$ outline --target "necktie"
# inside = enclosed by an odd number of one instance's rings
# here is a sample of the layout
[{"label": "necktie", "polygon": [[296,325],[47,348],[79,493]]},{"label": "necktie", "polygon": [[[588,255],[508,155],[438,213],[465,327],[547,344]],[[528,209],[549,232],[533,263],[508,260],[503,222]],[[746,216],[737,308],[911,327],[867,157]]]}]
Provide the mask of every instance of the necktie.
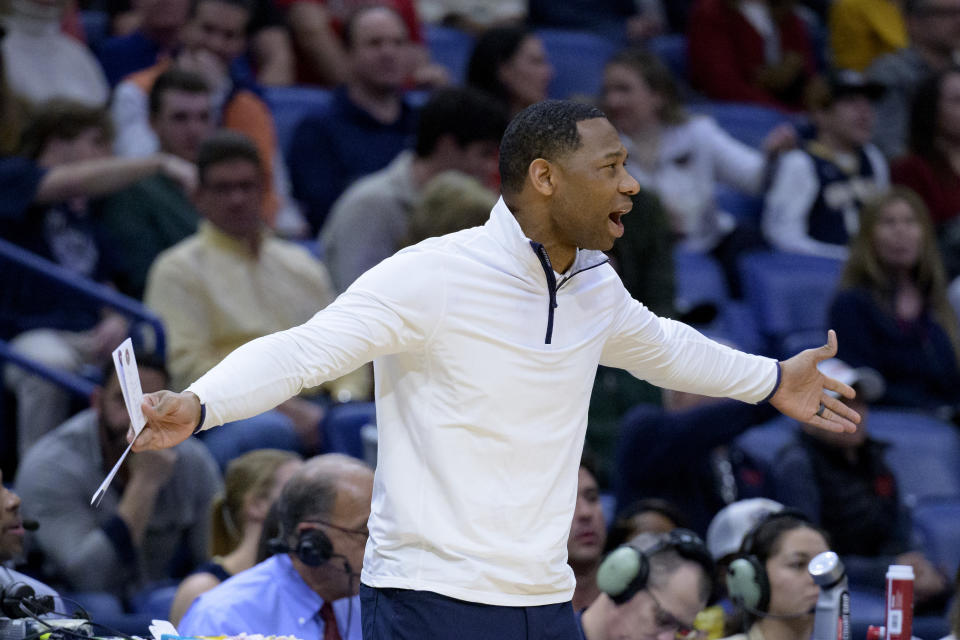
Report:
[{"label": "necktie", "polygon": [[324,627],[323,640],[343,640],[339,632],[335,615],[330,602],[325,601],[318,614],[324,623]]}]

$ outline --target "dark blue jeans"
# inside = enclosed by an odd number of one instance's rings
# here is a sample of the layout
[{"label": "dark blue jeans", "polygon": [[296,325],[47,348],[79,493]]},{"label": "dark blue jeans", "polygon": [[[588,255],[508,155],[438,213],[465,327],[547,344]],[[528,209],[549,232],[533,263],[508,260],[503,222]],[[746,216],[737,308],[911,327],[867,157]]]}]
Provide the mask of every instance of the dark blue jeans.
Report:
[{"label": "dark blue jeans", "polygon": [[495,606],[462,601],[431,592],[402,589],[374,588],[360,584],[361,615],[364,640],[580,640],[581,635],[570,603],[525,607]]}]

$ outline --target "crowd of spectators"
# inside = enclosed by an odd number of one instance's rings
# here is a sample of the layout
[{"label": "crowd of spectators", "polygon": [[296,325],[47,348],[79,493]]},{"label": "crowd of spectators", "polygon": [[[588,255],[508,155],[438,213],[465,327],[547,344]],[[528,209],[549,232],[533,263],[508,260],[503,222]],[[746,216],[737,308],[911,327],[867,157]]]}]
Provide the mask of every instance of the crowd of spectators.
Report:
[{"label": "crowd of spectators", "polygon": [[[166,339],[165,354],[138,344],[142,387],[183,389],[241,343],[309,320],[370,267],[411,243],[485,223],[499,188],[497,145],[511,116],[551,95],[554,79],[574,71],[551,59],[549,32],[575,30],[614,47],[595,73],[596,95],[562,96],[594,102],[606,112],[631,156],[627,168],[641,185],[622,238],[608,256],[632,295],[659,314],[686,319],[730,342],[742,335],[710,321],[746,299],[740,259],[752,251],[804,254],[842,263],[822,326],[838,330],[841,359],[858,373],[858,411],[906,409],[960,426],[960,0],[571,0],[567,2],[452,0],[11,0],[0,5],[0,237],[88,283],[106,285],[158,316]],[[190,576],[171,600],[173,618],[193,634],[317,634],[335,620],[344,638],[360,636],[355,592],[369,471],[339,457],[301,458],[329,451],[321,428],[332,404],[370,400],[373,381],[369,366],[300,394],[269,413],[211,431],[172,450],[132,455],[98,509],[88,499],[125,446],[126,413],[109,354],[132,330],[131,318],[108,304],[79,306],[11,278],[0,298],[0,337],[19,355],[50,369],[91,378],[97,387],[86,404],[46,377],[2,361],[5,476],[23,500],[4,488],[0,508],[39,522],[25,571],[80,599],[91,592],[111,598],[120,612],[136,611],[143,594]],[[703,536],[720,510],[745,498],[776,498],[802,516],[754,540],[748,553],[772,569],[783,557],[834,548],[848,560],[856,586],[879,587],[884,566],[894,561],[915,566],[920,611],[943,616],[956,566],[937,566],[912,539],[911,510],[867,425],[843,440],[800,426],[785,448],[762,460],[740,442],[742,434],[775,418],[772,408],[652,389],[600,368],[586,438],[599,459],[585,457],[567,555],[578,582],[574,603],[588,638],[605,638],[634,614],[596,584],[604,554],[643,533],[660,535],[681,525]],[[702,317],[678,303],[677,255],[695,255],[717,266],[730,299]],[[781,122],[748,140],[708,113],[722,102]],[[809,631],[805,617],[786,630],[746,609],[739,628],[751,640],[787,632],[802,640]],[[316,98],[284,139],[275,97],[281,89]],[[704,566],[666,559],[659,587],[668,592],[675,579],[701,585]],[[471,47],[456,64],[430,45],[437,30],[455,30]],[[245,599],[266,591],[286,606],[259,617],[281,626],[257,626]],[[342,554],[312,566],[318,529]],[[0,562],[24,555],[13,543],[0,548]],[[769,612],[797,613],[773,593]],[[273,531],[267,511],[278,496],[282,507]],[[698,588],[686,611],[705,603]],[[721,632],[698,618],[714,639]]]}]

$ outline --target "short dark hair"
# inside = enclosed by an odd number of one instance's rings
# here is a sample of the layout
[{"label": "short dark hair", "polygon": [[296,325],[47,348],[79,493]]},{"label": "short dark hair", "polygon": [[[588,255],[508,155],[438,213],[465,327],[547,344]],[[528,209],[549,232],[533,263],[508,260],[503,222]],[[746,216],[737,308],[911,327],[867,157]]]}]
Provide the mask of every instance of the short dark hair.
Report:
[{"label": "short dark hair", "polygon": [[99,129],[108,143],[112,140],[114,132],[112,121],[104,108],[91,106],[72,100],[60,98],[54,98],[43,103],[35,113],[21,136],[20,145],[20,154],[35,160],[41,155],[49,142],[54,139],[73,140],[89,129]]},{"label": "short dark hair", "polygon": [[164,96],[167,91],[175,90],[192,94],[211,94],[210,86],[205,79],[197,73],[179,68],[171,68],[158,76],[149,93],[149,113],[151,117],[156,116],[162,108]]},{"label": "short dark hair", "polygon": [[502,65],[512,59],[525,39],[534,33],[522,24],[490,28],[477,38],[469,60],[467,71],[467,84],[481,90],[502,101],[508,102],[509,97],[508,91],[499,78],[499,71]]},{"label": "short dark hair", "polygon": [[407,24],[402,15],[392,6],[386,4],[374,2],[362,5],[357,8],[350,13],[344,22],[342,30],[342,39],[345,49],[349,50],[353,48],[355,41],[355,26],[358,20],[365,14],[371,11],[379,9],[386,10],[394,14],[403,25],[408,37],[411,37]]},{"label": "short dark hair", "polygon": [[251,18],[254,10],[254,0],[193,0],[190,7],[189,16],[191,19],[195,16],[198,6],[205,2],[218,2],[234,6],[242,9],[246,11]]},{"label": "short dark hair", "polygon": [[426,157],[433,153],[440,138],[446,135],[452,135],[459,146],[464,147],[473,142],[484,141],[499,142],[507,126],[507,116],[505,108],[492,98],[476,90],[467,88],[446,88],[434,92],[419,114],[415,152],[419,157]]},{"label": "short dark hair", "polygon": [[286,541],[295,534],[298,524],[311,518],[324,519],[332,512],[336,500],[338,488],[336,475],[318,469],[319,463],[318,458],[311,458],[285,484],[276,502],[277,514],[278,537]]},{"label": "short dark hair", "polygon": [[607,540],[607,550],[612,550],[628,541],[633,534],[633,528],[632,519],[639,514],[650,512],[658,513],[673,522],[675,527],[686,528],[686,519],[678,507],[670,501],[660,498],[643,498],[632,503],[617,514],[610,528]]},{"label": "short dark hair", "polygon": [[248,161],[255,165],[263,173],[263,167],[257,147],[246,135],[236,131],[224,129],[216,132],[208,138],[201,144],[198,154],[197,163],[199,180],[202,184],[205,179],[206,173],[211,166],[224,162],[239,159]]},{"label": "short dark hair", "polygon": [[538,158],[553,161],[579,148],[582,143],[577,125],[580,121],[607,117],[600,109],[588,104],[564,100],[546,100],[527,107],[514,117],[507,127],[500,145],[499,167],[503,194],[517,193],[522,190],[530,163]]}]

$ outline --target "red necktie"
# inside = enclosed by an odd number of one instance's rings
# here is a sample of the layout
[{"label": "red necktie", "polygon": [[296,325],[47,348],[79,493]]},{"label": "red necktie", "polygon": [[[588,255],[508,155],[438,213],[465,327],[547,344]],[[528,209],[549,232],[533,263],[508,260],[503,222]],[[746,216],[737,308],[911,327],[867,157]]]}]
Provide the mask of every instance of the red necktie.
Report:
[{"label": "red necktie", "polygon": [[320,609],[319,614],[324,623],[324,627],[323,640],[343,640],[339,632],[336,619],[333,608],[329,602],[325,601]]}]

